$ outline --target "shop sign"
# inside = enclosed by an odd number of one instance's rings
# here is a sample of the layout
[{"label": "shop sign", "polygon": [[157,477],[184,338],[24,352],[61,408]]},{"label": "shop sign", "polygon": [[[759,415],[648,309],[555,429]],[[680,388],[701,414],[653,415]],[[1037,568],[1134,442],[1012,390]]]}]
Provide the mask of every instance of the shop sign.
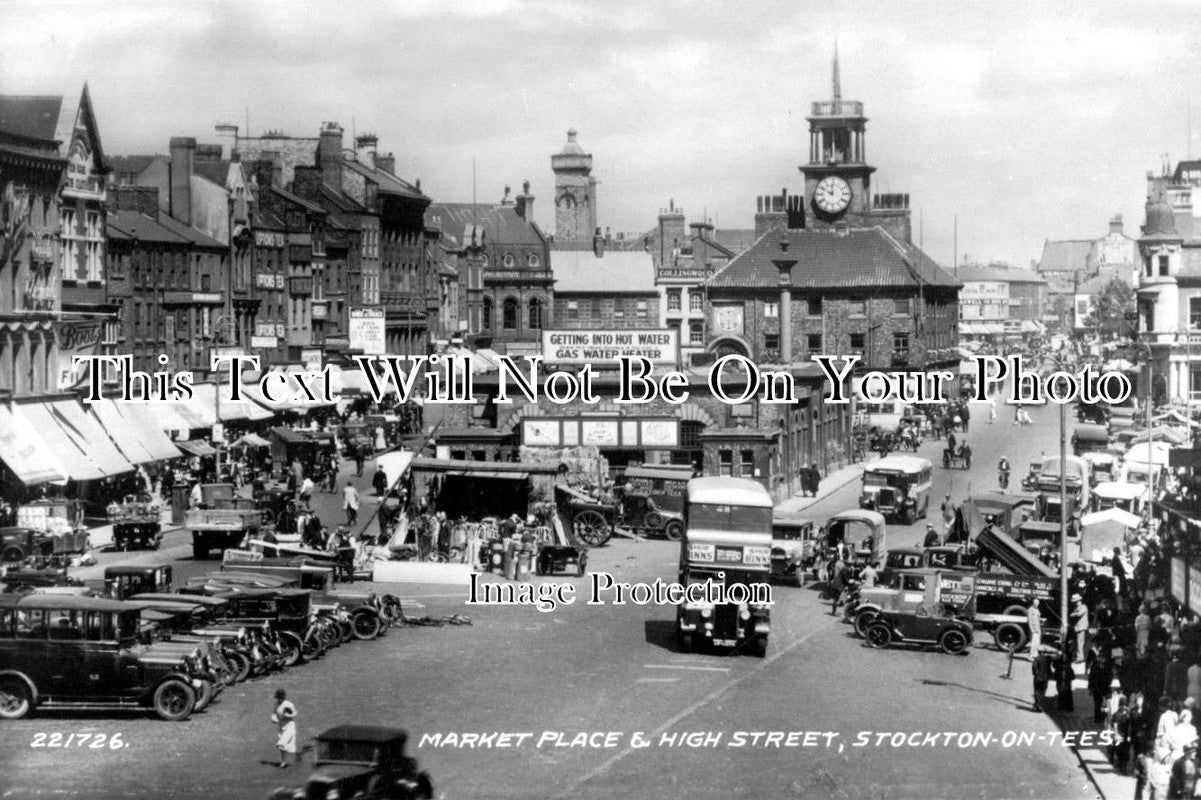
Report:
[{"label": "shop sign", "polygon": [[660,269],[658,273],[660,279],[674,279],[703,280],[706,276],[706,272],[704,268],[692,268],[666,267]]},{"label": "shop sign", "polygon": [[624,357],[645,357],[657,365],[665,365],[675,368],[679,362],[679,331],[675,329],[614,329],[610,330],[548,330],[542,332],[542,354],[546,364],[573,364],[591,363],[596,364]]},{"label": "shop sign", "polygon": [[386,353],[385,343],[386,339],[385,329],[386,325],[384,308],[359,307],[351,309],[349,313],[348,335],[350,348],[360,350],[367,355],[377,355]]},{"label": "shop sign", "polygon": [[1201,612],[1201,570],[1191,565],[1188,569],[1187,595],[1188,600],[1187,605],[1190,611],[1194,613]]},{"label": "shop sign", "polygon": [[257,288],[270,289],[284,289],[284,275],[276,273],[255,273],[255,285]]},{"label": "shop sign", "polygon": [[278,345],[278,338],[272,335],[255,335],[251,337],[251,348],[256,349],[275,349]]},{"label": "shop sign", "polygon": [[255,245],[259,247],[284,248],[285,244],[285,237],[283,233],[270,231],[255,231]]},{"label": "shop sign", "polygon": [[554,417],[539,417],[522,420],[522,442],[524,446],[565,447],[583,445],[614,448],[674,448],[679,446],[679,420],[673,418],[647,419],[589,419]]},{"label": "shop sign", "polygon": [[1189,596],[1188,587],[1186,584],[1187,576],[1187,568],[1185,562],[1179,557],[1173,557],[1171,561],[1170,584],[1170,592],[1172,597],[1182,604],[1188,605]]},{"label": "shop sign", "polygon": [[66,391],[80,386],[87,376],[87,366],[82,364],[77,369],[73,364],[74,357],[93,355],[101,339],[104,324],[99,321],[70,322],[64,321],[59,324],[57,336],[59,348],[58,375],[58,391]]}]

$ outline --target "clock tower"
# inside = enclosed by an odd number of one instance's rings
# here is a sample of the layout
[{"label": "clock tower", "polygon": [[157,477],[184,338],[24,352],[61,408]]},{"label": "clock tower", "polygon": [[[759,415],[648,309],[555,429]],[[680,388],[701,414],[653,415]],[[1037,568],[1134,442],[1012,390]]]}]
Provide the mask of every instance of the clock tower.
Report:
[{"label": "clock tower", "polygon": [[871,215],[870,177],[876,169],[865,162],[865,118],[862,102],[841,99],[838,52],[836,46],[833,61],[832,100],[813,102],[808,120],[810,125],[809,162],[798,169],[804,174],[807,227],[822,228],[844,221],[852,226],[878,224],[861,218]]}]

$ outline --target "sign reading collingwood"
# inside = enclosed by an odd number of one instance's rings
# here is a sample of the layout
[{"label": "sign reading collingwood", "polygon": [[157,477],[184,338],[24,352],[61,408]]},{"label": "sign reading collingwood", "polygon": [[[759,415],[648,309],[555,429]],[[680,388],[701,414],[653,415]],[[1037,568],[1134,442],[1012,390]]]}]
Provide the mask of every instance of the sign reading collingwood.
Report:
[{"label": "sign reading collingwood", "polygon": [[654,364],[675,367],[679,364],[679,331],[671,329],[613,329],[609,330],[546,330],[542,332],[542,352],[545,364],[568,364],[597,363],[616,360],[623,357],[645,357]]}]

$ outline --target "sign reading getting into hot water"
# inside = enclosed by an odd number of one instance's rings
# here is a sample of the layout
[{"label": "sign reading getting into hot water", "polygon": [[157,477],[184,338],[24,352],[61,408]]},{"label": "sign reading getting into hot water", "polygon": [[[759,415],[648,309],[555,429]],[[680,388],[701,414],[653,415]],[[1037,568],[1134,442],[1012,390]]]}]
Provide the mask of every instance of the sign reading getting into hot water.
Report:
[{"label": "sign reading getting into hot water", "polygon": [[614,360],[621,357],[645,357],[657,365],[677,366],[679,358],[678,331],[670,329],[616,329],[612,330],[562,330],[542,331],[542,352],[545,363],[593,363]]}]

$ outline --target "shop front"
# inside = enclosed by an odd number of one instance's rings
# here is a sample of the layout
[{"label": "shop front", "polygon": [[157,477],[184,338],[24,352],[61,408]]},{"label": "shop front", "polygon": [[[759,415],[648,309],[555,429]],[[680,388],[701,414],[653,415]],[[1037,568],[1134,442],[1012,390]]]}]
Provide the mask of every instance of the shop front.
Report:
[{"label": "shop front", "polygon": [[411,506],[445,513],[447,519],[477,522],[488,517],[502,519],[514,514],[524,520],[528,515],[545,513],[548,504],[553,502],[553,488],[558,470],[555,464],[511,462],[483,462],[423,457],[412,459],[409,470]]}]

